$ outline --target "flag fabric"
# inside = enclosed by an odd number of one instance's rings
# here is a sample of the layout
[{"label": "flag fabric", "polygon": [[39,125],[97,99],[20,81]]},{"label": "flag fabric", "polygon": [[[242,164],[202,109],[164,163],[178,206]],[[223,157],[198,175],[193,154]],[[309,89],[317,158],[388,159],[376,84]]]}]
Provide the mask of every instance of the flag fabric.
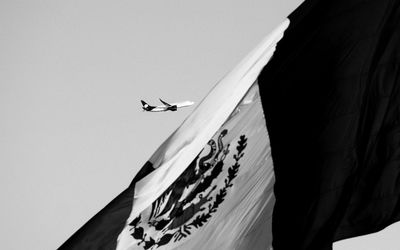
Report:
[{"label": "flag fabric", "polygon": [[333,1],[307,0],[289,16],[291,24],[278,44],[276,52],[258,78],[266,122],[270,138],[276,181],[274,188],[276,200],[273,215],[273,246],[275,250],[300,249],[332,249],[332,242],[338,240],[378,231],[400,219],[400,0],[339,0]]},{"label": "flag fabric", "polygon": [[60,247],[60,249],[116,249],[121,250],[150,249],[267,249],[272,245],[271,222],[272,210],[274,202],[273,189],[274,177],[268,137],[257,82],[258,75],[275,51],[276,44],[281,38],[290,21],[285,20],[254,50],[234,69],[217,84],[194,111],[172,135],[162,144],[136,176],[129,187],[101,211]]},{"label": "flag fabric", "polygon": [[400,219],[400,0],[338,0],[334,1],[306,0],[295,11],[230,73],[217,84],[195,110],[183,123],[157,150],[133,180],[131,185],[62,245],[59,249],[112,249],[125,250],[148,249],[223,249],[330,250],[334,241],[378,231]]}]

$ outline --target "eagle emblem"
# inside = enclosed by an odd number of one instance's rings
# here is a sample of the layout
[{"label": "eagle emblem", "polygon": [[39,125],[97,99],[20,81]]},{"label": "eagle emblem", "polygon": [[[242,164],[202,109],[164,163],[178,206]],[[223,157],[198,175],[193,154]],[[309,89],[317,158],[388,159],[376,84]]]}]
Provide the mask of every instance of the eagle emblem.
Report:
[{"label": "eagle emblem", "polygon": [[[227,134],[229,130],[225,129],[220,132],[216,141],[212,139],[208,141],[207,145],[197,156],[181,175],[177,179],[157,200],[153,202],[151,208],[144,211],[129,223],[131,236],[136,240],[138,245],[146,249],[152,250],[167,244],[172,241],[176,242],[190,235],[193,230],[199,228],[209,221],[225,198],[229,189],[233,186],[233,181],[237,176],[240,166],[239,161],[244,155],[244,151],[247,145],[247,139],[245,135],[240,135],[236,148],[236,152],[233,156],[234,164],[226,169],[223,162],[230,152],[230,144],[224,144],[223,139]],[[225,173],[223,185],[218,186],[213,182],[223,173]]]}]

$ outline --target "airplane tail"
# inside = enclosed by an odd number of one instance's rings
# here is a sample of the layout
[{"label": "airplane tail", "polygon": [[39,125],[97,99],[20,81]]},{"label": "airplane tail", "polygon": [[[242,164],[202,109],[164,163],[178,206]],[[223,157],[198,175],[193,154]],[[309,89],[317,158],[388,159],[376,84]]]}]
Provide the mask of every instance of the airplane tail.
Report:
[{"label": "airplane tail", "polygon": [[148,110],[149,106],[145,101],[141,100],[143,110]]},{"label": "airplane tail", "polygon": [[153,107],[155,106],[151,106],[145,102],[146,101],[141,100],[143,110],[146,111],[150,111],[155,108]]}]

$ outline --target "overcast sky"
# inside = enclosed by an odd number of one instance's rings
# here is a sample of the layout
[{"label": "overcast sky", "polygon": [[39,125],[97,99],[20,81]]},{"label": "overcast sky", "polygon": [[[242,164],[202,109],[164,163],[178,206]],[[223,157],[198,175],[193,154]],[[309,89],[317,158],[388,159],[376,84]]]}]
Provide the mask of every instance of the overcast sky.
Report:
[{"label": "overcast sky", "polygon": [[[167,101],[191,100],[198,103],[218,81],[299,4],[302,0],[255,0],[151,1],[102,1],[96,0],[78,1],[0,0],[0,164],[2,172],[0,176],[0,194],[2,198],[0,209],[0,229],[2,249],[14,250],[27,249],[40,250],[57,248],[92,216],[128,186],[133,176],[157,148],[191,111],[190,107],[179,112],[155,113],[141,112],[140,99],[156,104],[160,96]],[[400,244],[400,226],[396,225],[381,233],[338,243],[335,250],[372,249],[395,250]]]}]

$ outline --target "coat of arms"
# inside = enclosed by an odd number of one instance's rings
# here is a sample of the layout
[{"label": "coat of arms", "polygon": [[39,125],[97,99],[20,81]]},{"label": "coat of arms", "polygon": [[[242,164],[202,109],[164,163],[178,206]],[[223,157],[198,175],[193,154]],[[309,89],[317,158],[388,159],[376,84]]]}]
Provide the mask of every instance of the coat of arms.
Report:
[{"label": "coat of arms", "polygon": [[[193,229],[201,227],[211,218],[213,213],[215,213],[227,194],[228,190],[233,186],[233,181],[236,177],[240,167],[239,160],[243,157],[245,149],[247,145],[247,139],[245,135],[240,135],[236,148],[236,153],[232,156],[234,160],[234,164],[227,169],[223,162],[230,152],[230,144],[224,144],[223,139],[229,131],[225,129],[220,132],[217,141],[210,139],[206,146],[179,177],[152,205],[151,210],[138,216],[129,223],[131,236],[138,241],[138,245],[143,247],[143,249],[154,249],[167,244],[172,241],[176,242],[190,235]],[[218,186],[213,182],[224,172],[224,180],[223,185]]]}]

